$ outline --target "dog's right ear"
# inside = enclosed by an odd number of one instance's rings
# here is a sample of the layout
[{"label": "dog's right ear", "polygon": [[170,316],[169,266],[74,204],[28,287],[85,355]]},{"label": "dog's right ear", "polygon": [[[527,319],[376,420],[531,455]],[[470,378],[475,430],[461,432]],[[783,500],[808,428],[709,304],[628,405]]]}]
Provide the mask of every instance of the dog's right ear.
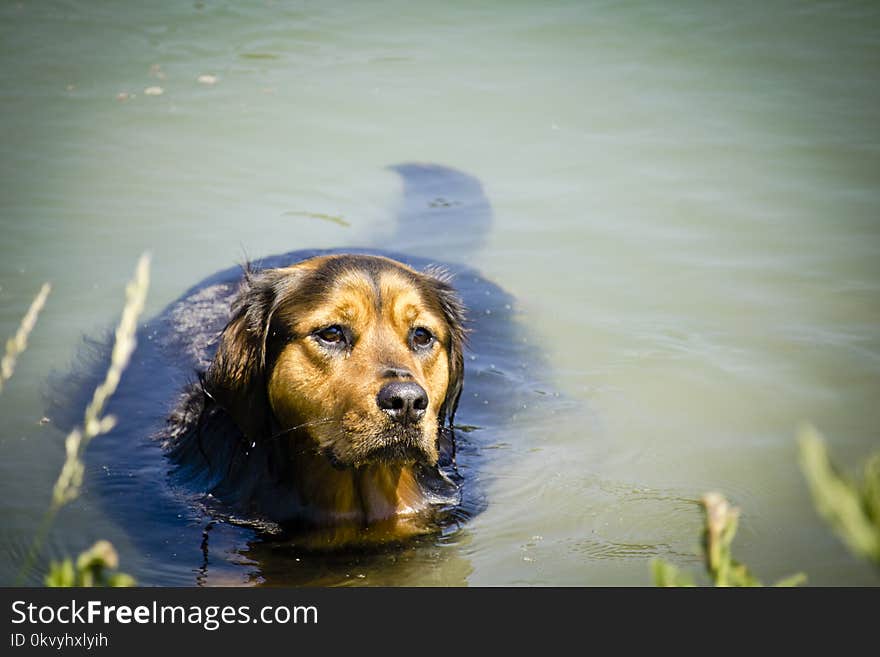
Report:
[{"label": "dog's right ear", "polygon": [[232,317],[221,334],[216,353],[204,379],[204,388],[209,397],[228,413],[250,445],[270,434],[272,417],[266,389],[267,373],[267,335],[273,314],[281,301],[293,292],[301,276],[296,267],[281,269],[269,269],[258,272],[247,269],[238,294],[232,304]]},{"label": "dog's right ear", "polygon": [[438,413],[441,426],[446,423],[452,426],[463,387],[464,365],[464,350],[467,332],[465,325],[465,307],[462,299],[452,285],[452,275],[442,268],[433,266],[427,268],[424,273],[446,321],[449,334],[448,353],[449,378],[446,396]]}]

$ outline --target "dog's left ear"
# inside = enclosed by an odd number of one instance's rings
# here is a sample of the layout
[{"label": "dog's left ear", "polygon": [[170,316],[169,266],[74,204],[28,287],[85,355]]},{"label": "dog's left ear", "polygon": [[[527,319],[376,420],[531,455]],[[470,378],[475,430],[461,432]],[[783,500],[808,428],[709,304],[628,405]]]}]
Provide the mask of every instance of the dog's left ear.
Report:
[{"label": "dog's left ear", "polygon": [[237,296],[233,302],[231,319],[221,334],[216,354],[204,379],[205,392],[227,412],[249,443],[255,443],[271,431],[271,411],[266,390],[268,333],[273,314],[281,301],[293,293],[301,277],[296,267],[281,269],[269,269],[257,272],[247,269]]},{"label": "dog's left ear", "polygon": [[464,363],[464,349],[467,331],[465,325],[465,305],[451,283],[453,277],[445,270],[433,267],[424,271],[447,324],[449,338],[447,347],[449,363],[449,381],[445,398],[440,408],[439,415],[441,426],[447,423],[452,426],[463,387]]}]

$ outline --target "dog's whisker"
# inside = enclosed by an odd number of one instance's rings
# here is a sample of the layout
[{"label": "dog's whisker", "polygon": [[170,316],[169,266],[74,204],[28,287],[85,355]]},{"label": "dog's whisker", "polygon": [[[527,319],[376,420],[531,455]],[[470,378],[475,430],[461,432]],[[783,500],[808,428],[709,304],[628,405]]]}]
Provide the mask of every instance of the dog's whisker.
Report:
[{"label": "dog's whisker", "polygon": [[291,432],[305,427],[321,425],[339,421],[337,418],[330,417],[308,421],[282,430],[269,437],[269,441],[273,441]]}]

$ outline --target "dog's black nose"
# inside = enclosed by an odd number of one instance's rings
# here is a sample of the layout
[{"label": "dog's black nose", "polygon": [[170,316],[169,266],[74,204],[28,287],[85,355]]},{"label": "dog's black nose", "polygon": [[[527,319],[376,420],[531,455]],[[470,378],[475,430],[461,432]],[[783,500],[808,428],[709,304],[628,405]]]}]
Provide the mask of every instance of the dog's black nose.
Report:
[{"label": "dog's black nose", "polygon": [[421,386],[413,382],[398,382],[387,383],[380,390],[377,397],[377,405],[394,420],[404,423],[414,423],[420,421],[424,415],[428,404],[427,394]]}]

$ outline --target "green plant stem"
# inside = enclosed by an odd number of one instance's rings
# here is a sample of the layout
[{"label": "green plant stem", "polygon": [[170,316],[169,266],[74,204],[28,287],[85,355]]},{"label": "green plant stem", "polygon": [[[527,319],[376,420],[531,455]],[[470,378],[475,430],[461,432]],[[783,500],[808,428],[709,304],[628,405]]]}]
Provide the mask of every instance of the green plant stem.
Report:
[{"label": "green plant stem", "polygon": [[7,341],[4,355],[0,362],[0,393],[2,393],[4,382],[10,379],[14,371],[17,357],[23,353],[27,347],[27,340],[36,323],[39,313],[44,306],[51,289],[50,283],[44,283],[39,292],[32,302],[28,310],[23,318],[15,335]]},{"label": "green plant stem", "polygon": [[116,330],[109,368],[104,379],[97,387],[85,411],[83,426],[72,430],[65,439],[66,458],[53,489],[50,505],[34,538],[17,579],[22,584],[38,558],[53,523],[60,509],[79,496],[85,469],[83,458],[86,447],[92,439],[111,430],[117,421],[111,416],[102,416],[105,405],[115,391],[136,345],[137,320],[143,310],[149,285],[149,256],[145,253],[139,260],[134,277],[126,287],[126,303]]}]

